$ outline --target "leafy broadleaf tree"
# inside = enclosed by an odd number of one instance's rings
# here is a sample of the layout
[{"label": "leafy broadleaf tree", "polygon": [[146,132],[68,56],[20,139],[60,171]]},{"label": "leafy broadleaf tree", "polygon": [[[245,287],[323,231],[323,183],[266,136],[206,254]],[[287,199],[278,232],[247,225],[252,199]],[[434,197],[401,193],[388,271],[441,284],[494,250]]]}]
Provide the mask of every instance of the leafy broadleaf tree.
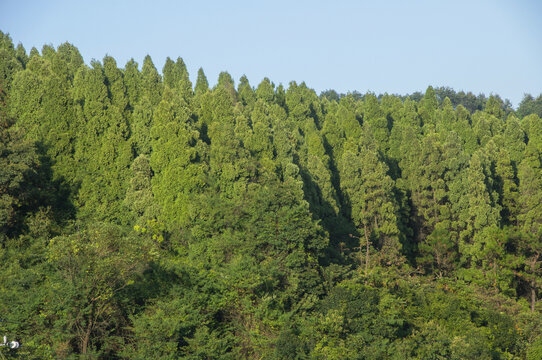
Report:
[{"label": "leafy broadleaf tree", "polygon": [[127,323],[122,307],[125,302],[126,291],[134,281],[145,269],[154,252],[152,243],[140,243],[135,239],[125,234],[116,226],[104,224],[96,224],[72,235],[56,237],[50,241],[47,253],[48,261],[55,271],[48,280],[50,291],[48,302],[44,304],[47,320],[56,331],[56,335],[50,339],[59,356],[66,356],[73,352],[85,355],[91,353],[104,356],[110,356],[116,346],[114,338]]}]

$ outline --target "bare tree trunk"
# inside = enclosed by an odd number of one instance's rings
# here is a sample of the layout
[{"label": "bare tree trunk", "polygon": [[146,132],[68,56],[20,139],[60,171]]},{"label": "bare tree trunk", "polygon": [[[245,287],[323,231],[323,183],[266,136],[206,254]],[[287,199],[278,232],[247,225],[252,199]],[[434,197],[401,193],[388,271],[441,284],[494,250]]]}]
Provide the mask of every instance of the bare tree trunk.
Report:
[{"label": "bare tree trunk", "polygon": [[90,340],[90,335],[92,327],[92,320],[90,320],[86,330],[84,338],[82,344],[82,348],[81,350],[82,354],[86,354],[88,349],[88,345]]},{"label": "bare tree trunk", "polygon": [[93,303],[91,308],[91,312],[88,321],[87,327],[82,343],[81,350],[82,354],[87,354],[89,342],[90,342],[90,337],[92,330],[94,322],[94,316],[95,312],[94,303]]},{"label": "bare tree trunk", "polygon": [[[367,284],[368,267],[369,263],[369,255],[370,257],[369,250],[369,239],[366,225],[364,225],[364,232],[366,240],[366,250],[365,269],[365,284]],[[361,247],[360,245],[360,249],[361,251]]]},{"label": "bare tree trunk", "polygon": [[537,301],[536,288],[536,267],[540,254],[537,253],[536,255],[532,260],[530,264],[531,270],[532,279],[531,282],[531,312],[535,312],[535,306]]},{"label": "bare tree trunk", "polygon": [[432,187],[432,191],[434,206],[434,217],[436,221],[435,223],[438,223],[439,221],[438,216],[438,212],[437,210],[438,206],[438,202],[436,198],[435,191]]},{"label": "bare tree trunk", "polygon": [[537,298],[536,300],[536,293],[535,282],[533,279],[531,282],[531,312],[534,312]]},{"label": "bare tree trunk", "polygon": [[361,274],[363,264],[364,266],[364,257],[362,249],[362,238],[360,237],[358,237],[359,243],[359,256],[360,264],[359,271]]}]

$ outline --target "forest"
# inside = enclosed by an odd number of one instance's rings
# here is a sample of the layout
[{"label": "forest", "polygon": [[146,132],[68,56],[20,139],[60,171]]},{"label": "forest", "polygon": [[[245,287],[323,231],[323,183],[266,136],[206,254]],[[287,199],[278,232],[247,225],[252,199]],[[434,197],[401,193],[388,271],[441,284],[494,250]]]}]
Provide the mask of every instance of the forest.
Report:
[{"label": "forest", "polygon": [[253,86],[244,75],[236,82],[226,71],[221,73],[215,86],[210,85],[201,67],[193,84],[182,58],[167,59],[160,72],[147,55],[141,66],[132,59],[121,68],[110,55],[86,64],[76,46],[68,43],[28,51],[20,44],[15,47],[9,35],[0,31],[0,335],[20,343],[18,350],[0,345],[0,358],[18,359],[542,359],[542,173],[542,98],[526,94],[516,109],[500,97],[429,86],[426,91],[403,95],[326,91],[319,95],[303,82],[277,86],[267,78]]}]

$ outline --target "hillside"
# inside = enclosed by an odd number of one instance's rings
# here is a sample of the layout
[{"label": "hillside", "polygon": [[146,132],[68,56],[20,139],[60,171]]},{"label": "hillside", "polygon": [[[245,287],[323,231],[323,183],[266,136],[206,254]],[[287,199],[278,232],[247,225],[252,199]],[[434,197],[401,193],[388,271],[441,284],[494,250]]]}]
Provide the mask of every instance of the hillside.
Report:
[{"label": "hillside", "polygon": [[436,87],[410,96],[325,92],[319,96],[305,84],[276,85],[267,78],[253,86],[244,76],[237,83],[223,71],[212,89],[201,68],[193,85],[182,58],[167,60],[160,73],[148,55],[141,66],[131,59],[122,69],[111,56],[87,65],[76,47],[67,43],[28,52],[0,31],[0,333],[22,343],[17,351],[1,347],[1,354],[30,359],[542,359],[542,306],[539,300],[542,282],[542,98],[527,96],[516,111],[497,95],[483,96]]}]

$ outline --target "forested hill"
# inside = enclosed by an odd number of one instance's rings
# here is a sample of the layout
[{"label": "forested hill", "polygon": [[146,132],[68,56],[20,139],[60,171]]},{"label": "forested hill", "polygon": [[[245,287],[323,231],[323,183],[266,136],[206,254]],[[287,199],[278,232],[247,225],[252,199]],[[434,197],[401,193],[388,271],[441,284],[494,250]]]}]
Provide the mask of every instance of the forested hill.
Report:
[{"label": "forested hill", "polygon": [[21,342],[20,350],[0,349],[8,357],[30,359],[542,359],[542,266],[542,98],[527,96],[516,111],[497,96],[475,96],[439,87],[411,97],[324,93],[319,96],[304,84],[274,85],[268,78],[254,86],[243,76],[236,85],[228,73],[221,73],[213,89],[200,68],[194,85],[182,59],[167,60],[160,74],[149,56],[141,66],[131,59],[122,69],[111,56],[86,66],[77,48],[67,43],[28,52],[21,46],[14,47],[8,35],[0,35],[0,335]]}]

